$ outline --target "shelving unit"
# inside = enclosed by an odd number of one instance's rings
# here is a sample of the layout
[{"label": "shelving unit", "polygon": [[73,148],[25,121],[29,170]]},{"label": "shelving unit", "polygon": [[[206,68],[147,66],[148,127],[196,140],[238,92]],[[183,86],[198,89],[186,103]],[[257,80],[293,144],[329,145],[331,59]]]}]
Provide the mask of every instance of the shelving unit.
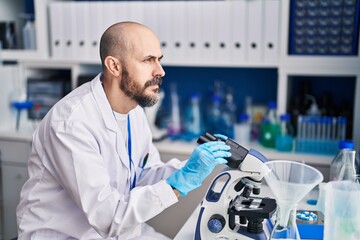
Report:
[{"label": "shelving unit", "polygon": [[[280,30],[280,39],[279,60],[274,62],[242,62],[226,61],[202,62],[189,60],[185,61],[176,61],[172,60],[168,62],[164,61],[164,66],[201,67],[259,68],[278,68],[278,74],[277,94],[278,112],[280,114],[286,112],[289,102],[288,94],[290,77],[295,75],[312,76],[347,76],[354,77],[356,82],[354,105],[354,123],[353,134],[356,147],[360,148],[360,135],[357,131],[360,127],[360,93],[360,85],[359,81],[360,69],[360,55],[346,57],[338,56],[296,56],[288,54],[289,11],[290,7],[290,0],[281,1]],[[49,37],[48,5],[56,0],[35,0],[36,23],[37,35],[37,45],[40,46],[36,51],[8,50],[4,50],[0,52],[2,59],[10,61],[18,61],[19,65],[20,78],[25,79],[30,75],[46,69],[68,69],[71,73],[72,88],[76,87],[77,77],[82,74],[89,73],[94,75],[101,71],[100,60],[93,58],[86,59],[56,60],[52,58],[50,48]],[[1,1],[2,6],[13,16],[17,10],[9,11],[15,3],[6,1]]]},{"label": "shelving unit", "polygon": [[[352,134],[356,149],[360,151],[360,54],[353,56],[301,56],[288,54],[289,36],[289,18],[290,0],[280,0],[279,31],[279,56],[277,60],[268,62],[246,61],[223,61],[219,58],[213,61],[200,60],[191,58],[179,60],[164,58],[163,65],[171,67],[204,67],[208,68],[217,67],[232,68],[277,69],[278,74],[276,94],[279,114],[285,113],[289,105],[289,88],[293,76],[324,76],[347,77],[353,78],[355,82],[355,95],[353,111],[354,115]],[[49,4],[58,0],[34,0],[35,9],[37,49],[32,51],[28,50],[0,50],[0,60],[18,62],[12,68],[17,69],[17,74],[13,76],[18,84],[25,84],[27,77],[50,71],[63,70],[69,71],[73,89],[77,86],[78,76],[85,74],[95,75],[102,70],[99,57],[90,57],[85,59],[77,56],[71,59],[57,59],[52,56],[50,40],[50,24],[48,14]],[[264,148],[256,144],[249,146],[263,152],[269,159],[284,159],[305,162],[315,166],[326,172],[332,157],[327,155],[321,155],[290,153],[282,153]],[[163,157],[170,157],[174,155],[184,157],[190,154],[196,144],[190,143],[165,141],[156,144]],[[23,3],[22,0],[11,1],[0,0],[0,20],[13,20],[20,10]],[[32,124],[28,121],[24,125],[25,132],[14,132],[14,130],[0,129],[0,137],[4,139],[14,138],[20,140],[24,138],[31,139]],[[3,118],[15,121],[14,115],[4,111],[7,115]],[[153,14],[157,12],[153,10],[147,14]],[[360,40],[357,45],[360,46]]]}]

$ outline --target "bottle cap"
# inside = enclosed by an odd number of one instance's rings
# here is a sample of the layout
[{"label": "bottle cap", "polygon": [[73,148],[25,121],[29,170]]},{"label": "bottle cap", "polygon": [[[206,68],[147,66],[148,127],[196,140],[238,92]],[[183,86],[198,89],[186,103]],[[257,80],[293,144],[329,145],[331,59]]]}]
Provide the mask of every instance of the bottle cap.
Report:
[{"label": "bottle cap", "polygon": [[276,109],[277,107],[277,106],[276,102],[272,101],[269,101],[267,105],[268,108],[271,109]]},{"label": "bottle cap", "polygon": [[221,97],[217,95],[213,95],[212,97],[212,101],[215,102],[221,102]]},{"label": "bottle cap", "polygon": [[343,140],[339,142],[339,149],[354,149],[354,143],[352,141],[348,140]]},{"label": "bottle cap", "polygon": [[190,99],[199,99],[200,97],[199,93],[194,92],[194,93],[191,94]]},{"label": "bottle cap", "polygon": [[339,124],[346,124],[347,120],[346,117],[339,117],[338,120]]},{"label": "bottle cap", "polygon": [[283,113],[280,117],[280,120],[283,121],[287,122],[290,121],[290,114],[286,113],[284,115]]},{"label": "bottle cap", "polygon": [[247,113],[243,113],[239,115],[239,122],[247,122],[249,119],[249,115]]}]

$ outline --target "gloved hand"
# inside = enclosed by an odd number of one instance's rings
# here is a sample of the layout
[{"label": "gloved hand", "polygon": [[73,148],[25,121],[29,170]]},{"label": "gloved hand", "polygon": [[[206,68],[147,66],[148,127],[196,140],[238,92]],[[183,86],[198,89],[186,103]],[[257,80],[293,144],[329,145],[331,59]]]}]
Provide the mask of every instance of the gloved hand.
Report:
[{"label": "gloved hand", "polygon": [[227,136],[220,134],[214,134],[214,136],[224,141],[225,141],[229,138]]},{"label": "gloved hand", "polygon": [[178,190],[182,196],[186,196],[189,192],[196,188],[200,186],[204,180],[213,170],[217,165],[228,163],[227,162],[226,158],[231,156],[231,154],[228,150],[231,148],[222,141],[212,141],[200,145],[196,147],[184,167],[176,171],[169,177],[166,180],[167,183]]}]

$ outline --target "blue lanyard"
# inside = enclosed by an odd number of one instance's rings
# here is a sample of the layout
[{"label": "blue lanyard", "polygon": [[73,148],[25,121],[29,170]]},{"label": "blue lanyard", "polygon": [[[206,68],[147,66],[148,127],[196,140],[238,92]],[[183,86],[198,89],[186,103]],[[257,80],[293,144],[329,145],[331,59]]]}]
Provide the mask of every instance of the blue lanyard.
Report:
[{"label": "blue lanyard", "polygon": [[130,179],[130,190],[131,190],[135,187],[136,183],[136,172],[133,160],[132,159],[132,150],[131,137],[131,133],[130,120],[129,115],[128,113],[127,121],[128,139],[128,151],[129,161],[130,173],[131,175],[132,166],[134,169],[134,178],[131,184],[131,176]]}]

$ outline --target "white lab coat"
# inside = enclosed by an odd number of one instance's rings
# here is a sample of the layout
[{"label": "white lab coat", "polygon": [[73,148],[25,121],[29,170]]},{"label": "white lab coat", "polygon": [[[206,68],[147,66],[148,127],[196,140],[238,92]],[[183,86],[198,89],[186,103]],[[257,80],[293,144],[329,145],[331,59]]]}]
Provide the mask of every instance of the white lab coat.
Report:
[{"label": "white lab coat", "polygon": [[17,208],[17,217],[19,228],[19,239],[127,239],[137,236],[141,233],[141,224],[147,221],[178,201],[172,189],[164,180],[175,170],[184,165],[178,159],[172,159],[166,164],[161,162],[159,153],[152,143],[152,136],[143,109],[139,106],[129,112],[130,116],[132,140],[132,159],[137,169],[137,178],[139,178],[141,164],[145,155],[149,152],[149,159],[142,174],[141,179],[137,179],[136,187],[130,191],[130,178],[129,159],[125,143],[111,108],[101,84],[99,74],[94,80],[81,86],[73,91],[54,106],[47,115],[33,135],[33,142],[32,151],[28,162],[29,178],[23,187],[20,202]]}]

